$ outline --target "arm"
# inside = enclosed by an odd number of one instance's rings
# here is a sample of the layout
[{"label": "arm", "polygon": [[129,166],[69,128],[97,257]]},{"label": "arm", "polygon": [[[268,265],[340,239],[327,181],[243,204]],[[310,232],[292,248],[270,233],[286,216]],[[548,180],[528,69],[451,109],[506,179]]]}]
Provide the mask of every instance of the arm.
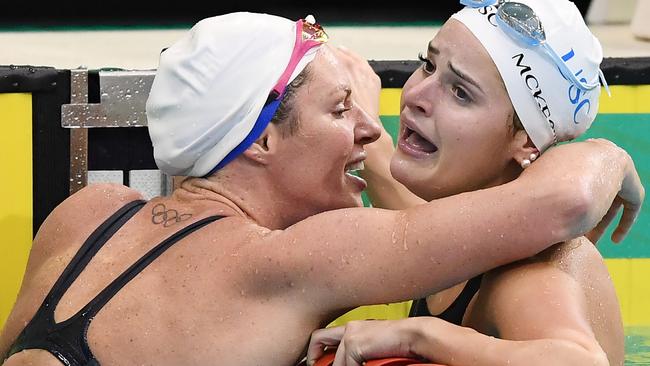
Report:
[{"label": "arm", "polygon": [[[449,365],[467,365],[488,366],[508,364],[515,366],[534,365],[592,365],[605,366],[622,364],[624,356],[623,334],[618,302],[606,268],[597,250],[586,240],[579,238],[552,248],[533,258],[500,268],[485,275],[479,294],[470,313],[466,315],[465,321],[479,330],[486,329],[500,338],[492,338],[469,329],[455,326],[436,319],[426,328],[415,327],[411,351],[418,355]],[[598,340],[608,347],[607,355]]]},{"label": "arm", "polygon": [[[526,356],[540,350],[540,343],[546,350],[544,354],[536,357],[540,363],[552,357],[567,361],[554,361],[549,363],[560,365],[578,364],[583,365],[618,365],[624,362],[624,336],[619,303],[606,266],[596,248],[586,238],[579,238],[555,246],[530,259],[503,267],[486,274],[472,313],[476,314],[482,329],[490,329],[501,338],[516,341],[519,346],[513,350],[520,354],[523,362]],[[471,315],[468,320],[471,326],[475,315]]]},{"label": "arm", "polygon": [[[286,229],[269,233],[260,240],[263,245],[251,247],[250,264],[262,274],[250,278],[257,290],[266,291],[285,289],[294,291],[317,311],[330,311],[366,304],[401,301],[432,293],[501,265],[534,255],[554,243],[579,236],[594,226],[605,213],[628,175],[638,178],[627,154],[612,144],[594,141],[562,145],[550,150],[516,180],[498,187],[455,195],[399,211],[363,208],[335,210],[310,217]],[[611,179],[601,179],[601,171],[609,171]]]},{"label": "arm", "polygon": [[[577,253],[572,257],[560,258],[560,265],[582,272],[589,271],[589,283],[581,286],[574,278],[552,263],[520,263],[504,267],[485,275],[479,294],[465,320],[469,324],[496,334],[500,338],[494,338],[467,327],[460,327],[433,317],[417,318],[395,321],[353,322],[343,327],[318,330],[313,333],[308,350],[308,360],[313,362],[323,355],[323,346],[338,346],[337,357],[342,365],[358,365],[364,360],[392,356],[417,357],[451,366],[498,366],[507,364],[512,366],[547,365],[571,366],[576,365],[609,366],[609,360],[596,338],[589,318],[596,318],[588,310],[588,302],[583,288],[590,288],[590,295],[602,304],[618,305],[610,298],[615,297],[614,291],[608,292],[600,288],[607,280],[607,272],[599,256],[587,254],[592,244],[572,243],[568,254]],[[611,325],[599,324],[600,333],[613,338],[619,333],[622,341],[622,329],[614,329]],[[615,341],[609,340],[611,356],[615,363],[623,360],[623,345],[621,340],[618,350],[611,350]],[[611,318],[613,325],[620,315],[606,312],[608,305],[599,306],[598,318]]]},{"label": "arm", "polygon": [[499,339],[482,334],[470,328],[458,326],[434,317],[419,317],[398,320],[360,321],[353,321],[341,327],[320,329],[314,332],[310,341],[306,363],[311,366],[324,354],[323,346],[337,346],[335,366],[360,366],[367,360],[391,357],[405,357],[422,359],[450,366],[500,366],[504,365],[519,366],[544,366],[548,365],[569,366],[579,365],[610,366],[606,356],[597,344],[586,346],[573,339],[580,338],[565,331],[566,337],[553,337],[522,341]]}]

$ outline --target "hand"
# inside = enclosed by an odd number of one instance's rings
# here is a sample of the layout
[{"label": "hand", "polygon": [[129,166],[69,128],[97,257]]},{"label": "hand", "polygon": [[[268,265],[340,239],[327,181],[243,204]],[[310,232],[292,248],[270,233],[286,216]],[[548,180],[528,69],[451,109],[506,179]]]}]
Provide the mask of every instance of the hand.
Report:
[{"label": "hand", "polygon": [[612,236],[612,240],[617,243],[623,240],[636,220],[645,197],[645,191],[633,162],[628,153],[610,141],[603,139],[592,139],[585,141],[561,145],[550,149],[520,176],[533,179],[530,183],[525,184],[530,187],[552,184],[557,187],[568,187],[568,195],[564,202],[568,199],[583,202],[575,207],[583,206],[579,210],[563,219],[573,223],[568,226],[573,228],[569,235],[575,237],[584,235],[594,243],[598,240],[616,216],[619,209],[623,207],[623,214]]},{"label": "hand", "polygon": [[309,344],[307,356],[307,365],[312,366],[325,352],[325,347],[337,346],[335,360],[332,366],[361,366],[367,360],[389,357],[418,357],[410,351],[411,344],[416,336],[416,332],[413,326],[417,326],[417,318],[388,321],[384,320],[352,321],[343,326],[321,329],[313,332]]},{"label": "hand", "polygon": [[595,228],[585,235],[585,236],[595,244],[602,236],[621,208],[623,208],[623,213],[619,222],[611,238],[613,242],[618,243],[623,240],[636,220],[640,212],[645,196],[645,190],[641,182],[633,161],[627,152],[617,146],[613,142],[603,139],[590,139],[588,142],[604,144],[609,146],[618,150],[621,156],[621,160],[625,166],[625,174],[619,191],[605,215]]},{"label": "hand", "polygon": [[346,325],[334,327],[319,329],[312,332],[308,348],[306,360],[308,366],[313,366],[317,360],[324,356],[325,353],[329,348],[338,346],[344,334]]},{"label": "hand", "polygon": [[377,121],[379,114],[379,98],[381,90],[381,80],[369,64],[367,60],[356,53],[342,46],[337,47],[333,47],[333,51],[341,64],[348,72],[348,76],[351,83],[352,94],[352,98],[358,108]]}]

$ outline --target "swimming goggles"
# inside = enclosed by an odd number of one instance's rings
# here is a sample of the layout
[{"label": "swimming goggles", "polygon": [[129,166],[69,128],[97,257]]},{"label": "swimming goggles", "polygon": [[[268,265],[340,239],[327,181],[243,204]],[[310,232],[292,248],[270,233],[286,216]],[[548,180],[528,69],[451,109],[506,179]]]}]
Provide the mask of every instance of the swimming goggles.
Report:
[{"label": "swimming goggles", "polygon": [[[602,72],[599,68],[598,70],[599,75],[595,81],[588,82],[584,77],[578,78],[582,70],[574,74],[569,68],[565,60],[557,54],[551,46],[546,41],[545,33],[541,21],[532,8],[527,5],[522,3],[503,0],[460,0],[460,4],[473,8],[485,7],[497,4],[498,8],[496,15],[496,22],[504,32],[512,38],[532,47],[540,46],[551,58],[565,78],[584,91],[591,90],[601,85],[599,80],[603,82],[604,87],[609,91],[609,89]],[[566,55],[567,59],[573,55]]]}]

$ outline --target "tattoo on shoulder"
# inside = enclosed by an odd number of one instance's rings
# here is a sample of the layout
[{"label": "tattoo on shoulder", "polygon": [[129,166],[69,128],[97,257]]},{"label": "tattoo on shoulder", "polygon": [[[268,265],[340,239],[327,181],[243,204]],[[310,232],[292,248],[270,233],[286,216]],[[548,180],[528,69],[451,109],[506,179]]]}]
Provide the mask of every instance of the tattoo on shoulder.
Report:
[{"label": "tattoo on shoulder", "polygon": [[168,227],[174,224],[188,219],[193,216],[190,214],[180,214],[177,210],[169,208],[169,210],[164,204],[160,203],[152,207],[152,223],[156,225],[161,224],[165,227]]}]

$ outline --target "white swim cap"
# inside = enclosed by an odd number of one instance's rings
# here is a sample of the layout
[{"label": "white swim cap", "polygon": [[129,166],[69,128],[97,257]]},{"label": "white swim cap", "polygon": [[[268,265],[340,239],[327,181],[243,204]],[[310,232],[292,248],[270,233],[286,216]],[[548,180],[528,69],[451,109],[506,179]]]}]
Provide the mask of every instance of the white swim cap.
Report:
[{"label": "white swim cap", "polygon": [[[598,110],[600,91],[600,87],[583,91],[562,75],[554,59],[539,46],[529,46],[511,36],[497,21],[496,13],[500,4],[477,8],[466,7],[453,15],[452,18],[462,22],[482,44],[493,60],[503,80],[514,108],[531,140],[541,152],[556,142],[566,141],[576,138],[587,130],[595,118]],[[603,57],[601,44],[587,27],[579,11],[573,3],[567,0],[517,0],[532,9],[541,21],[548,44],[578,78],[588,81],[598,80],[600,73],[599,67]]]},{"label": "white swim cap", "polygon": [[[277,107],[264,109],[264,116],[260,117],[270,93],[288,66],[297,40],[297,22],[273,15],[244,12],[237,12],[204,19],[195,24],[181,39],[161,53],[158,67],[146,105],[149,132],[153,146],[156,164],[164,172],[171,175],[196,176],[205,176],[231,160],[247,148],[257,139],[272,117]],[[287,82],[293,80],[315,56],[318,47],[313,47],[301,58]]]}]

